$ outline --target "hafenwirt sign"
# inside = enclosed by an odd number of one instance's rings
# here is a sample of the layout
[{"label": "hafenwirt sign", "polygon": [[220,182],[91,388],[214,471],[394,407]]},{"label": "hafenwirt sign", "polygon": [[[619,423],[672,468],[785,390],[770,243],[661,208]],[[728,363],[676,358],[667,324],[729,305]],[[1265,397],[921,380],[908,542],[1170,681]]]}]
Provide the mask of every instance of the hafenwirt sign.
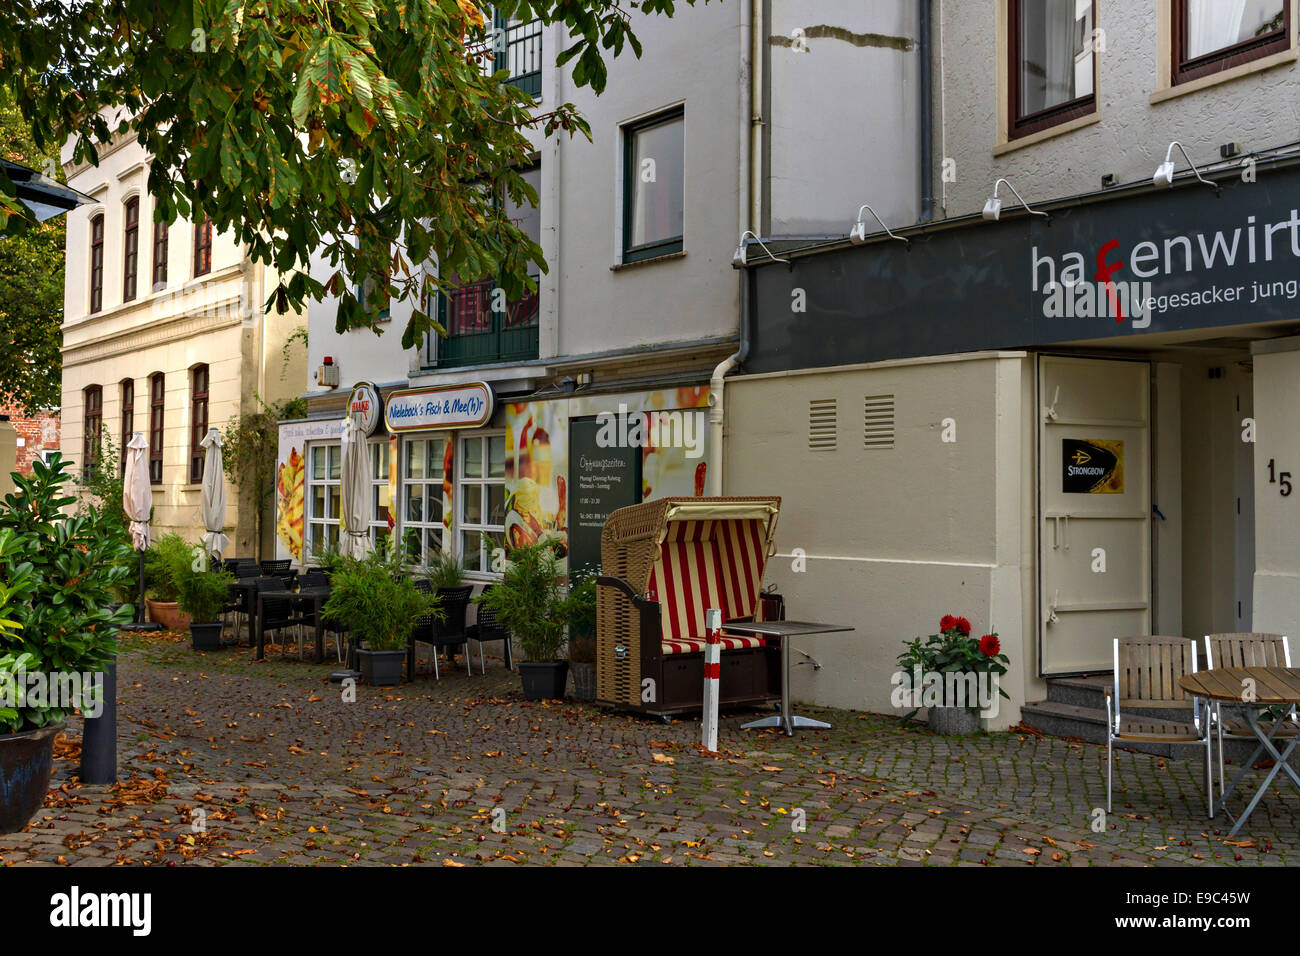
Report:
[{"label": "hafenwirt sign", "polygon": [[389,432],[469,428],[485,425],[490,419],[495,406],[491,388],[485,383],[477,382],[463,385],[398,390],[390,393],[385,409],[385,420]]},{"label": "hafenwirt sign", "polygon": [[1052,209],[1050,222],[1036,216],[934,227],[911,235],[910,246],[890,241],[836,249],[796,259],[791,268],[758,267],[748,274],[753,286],[752,343],[745,370],[758,373],[1001,348],[1019,348],[1300,319],[1300,166],[1261,166],[1254,177],[1224,176],[1217,190],[1192,179],[1167,189],[1098,197]]}]

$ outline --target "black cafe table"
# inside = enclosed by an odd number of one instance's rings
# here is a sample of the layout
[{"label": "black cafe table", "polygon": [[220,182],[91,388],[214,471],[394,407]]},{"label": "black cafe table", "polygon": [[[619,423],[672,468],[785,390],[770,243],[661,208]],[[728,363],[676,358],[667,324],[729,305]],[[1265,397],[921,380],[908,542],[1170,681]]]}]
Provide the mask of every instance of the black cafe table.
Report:
[{"label": "black cafe table", "polygon": [[790,650],[792,638],[855,630],[850,626],[810,622],[777,620],[768,622],[729,622],[724,627],[725,632],[780,638],[783,663],[781,705],[780,714],[762,718],[743,725],[742,729],[782,727],[788,736],[793,736],[794,727],[829,729],[832,725],[817,720],[792,714],[790,704]]},{"label": "black cafe table", "polygon": [[330,588],[326,586],[304,587],[297,591],[258,591],[256,595],[256,645],[255,660],[264,660],[264,634],[263,627],[265,598],[269,597],[273,599],[286,599],[299,607],[311,602],[315,624],[315,664],[324,660],[324,630],[322,608],[331,593]]}]

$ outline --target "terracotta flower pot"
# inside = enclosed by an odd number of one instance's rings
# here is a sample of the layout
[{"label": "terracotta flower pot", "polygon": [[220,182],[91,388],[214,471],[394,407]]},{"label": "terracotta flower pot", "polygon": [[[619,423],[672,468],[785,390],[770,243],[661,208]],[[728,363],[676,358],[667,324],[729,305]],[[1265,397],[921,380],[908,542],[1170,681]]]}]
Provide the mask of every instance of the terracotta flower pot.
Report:
[{"label": "terracotta flower pot", "polygon": [[146,598],[146,603],[150,620],[160,624],[167,630],[171,631],[186,630],[191,622],[191,616],[181,611],[177,602],[162,602]]}]

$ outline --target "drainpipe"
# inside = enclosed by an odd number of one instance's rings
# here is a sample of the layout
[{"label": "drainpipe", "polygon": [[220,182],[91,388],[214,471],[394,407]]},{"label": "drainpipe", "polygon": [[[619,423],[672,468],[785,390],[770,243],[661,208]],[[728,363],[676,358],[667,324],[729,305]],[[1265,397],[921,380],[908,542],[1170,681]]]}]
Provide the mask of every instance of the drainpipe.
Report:
[{"label": "drainpipe", "polygon": [[931,51],[931,0],[919,0],[918,27],[918,55],[920,59],[919,107],[921,184],[920,189],[920,221],[928,222],[934,219],[932,106],[933,94]]},{"label": "drainpipe", "polygon": [[[761,142],[761,106],[760,77],[762,70],[762,0],[745,0],[740,5],[740,47],[741,61],[739,99],[740,132],[738,154],[738,236],[751,229],[755,231],[759,220],[757,212],[760,167],[758,159]],[[710,381],[709,410],[709,451],[705,493],[711,497],[723,494],[724,404],[724,379],[748,357],[748,339],[749,283],[746,269],[739,269],[740,289],[740,348],[716,366]]]},{"label": "drainpipe", "polygon": [[[755,140],[759,135],[760,112],[758,108],[757,91],[758,58],[755,54],[757,32],[754,21],[761,16],[760,6],[763,0],[749,0],[740,4],[740,73],[738,114],[741,119],[738,152],[737,187],[738,201],[737,236],[753,228],[754,182],[753,168],[756,164]],[[708,496],[722,495],[725,409],[724,404],[725,377],[743,361],[747,354],[747,275],[742,267],[740,271],[740,349],[717,365],[711,377],[709,401],[709,461],[705,491]]]}]

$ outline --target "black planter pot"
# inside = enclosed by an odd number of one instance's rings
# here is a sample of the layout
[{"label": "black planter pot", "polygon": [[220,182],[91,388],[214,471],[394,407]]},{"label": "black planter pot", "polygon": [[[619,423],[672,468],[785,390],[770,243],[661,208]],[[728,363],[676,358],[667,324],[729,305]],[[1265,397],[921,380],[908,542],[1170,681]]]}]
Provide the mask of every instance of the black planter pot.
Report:
[{"label": "black planter pot", "polygon": [[357,651],[361,672],[366,684],[373,686],[395,686],[402,682],[403,670],[406,654],[405,650],[377,651],[362,649]]},{"label": "black planter pot", "polygon": [[221,622],[199,624],[191,622],[189,626],[193,649],[202,651],[221,650],[221,636],[224,627]]},{"label": "black planter pot", "polygon": [[518,664],[525,699],[533,700],[554,699],[564,699],[569,663],[564,661],[542,663],[522,662]]},{"label": "black planter pot", "polygon": [[51,773],[53,742],[64,726],[62,722],[55,725],[0,737],[0,835],[15,832],[26,826],[42,804],[47,792]]}]

